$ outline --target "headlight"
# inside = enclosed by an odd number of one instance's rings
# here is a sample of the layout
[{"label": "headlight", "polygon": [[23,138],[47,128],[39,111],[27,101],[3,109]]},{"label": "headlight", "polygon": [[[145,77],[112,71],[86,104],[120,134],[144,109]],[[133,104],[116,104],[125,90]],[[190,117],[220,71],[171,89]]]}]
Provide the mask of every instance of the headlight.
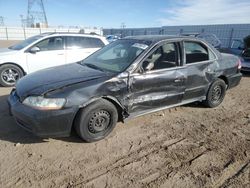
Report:
[{"label": "headlight", "polygon": [[62,98],[45,98],[41,96],[29,96],[31,97],[27,97],[23,102],[23,104],[37,109],[44,110],[56,110],[60,109],[65,105],[66,101],[66,99]]}]

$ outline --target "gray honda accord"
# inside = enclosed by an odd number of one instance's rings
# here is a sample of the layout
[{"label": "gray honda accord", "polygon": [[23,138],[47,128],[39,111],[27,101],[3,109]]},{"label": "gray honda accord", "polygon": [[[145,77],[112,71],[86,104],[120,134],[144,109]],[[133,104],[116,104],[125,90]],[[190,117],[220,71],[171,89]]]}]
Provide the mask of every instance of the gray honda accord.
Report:
[{"label": "gray honda accord", "polygon": [[191,37],[182,36],[136,36],[118,40],[108,45],[82,61],[67,65],[42,70],[28,75],[19,80],[8,99],[11,113],[19,125],[39,136],[44,137],[69,136],[73,127],[83,140],[91,142],[105,138],[113,129],[118,121],[122,122],[126,119],[197,101],[203,102],[207,107],[216,107],[222,103],[227,90],[239,84],[242,76],[240,72],[241,63],[238,57],[228,54],[223,54],[219,52],[203,40]]}]

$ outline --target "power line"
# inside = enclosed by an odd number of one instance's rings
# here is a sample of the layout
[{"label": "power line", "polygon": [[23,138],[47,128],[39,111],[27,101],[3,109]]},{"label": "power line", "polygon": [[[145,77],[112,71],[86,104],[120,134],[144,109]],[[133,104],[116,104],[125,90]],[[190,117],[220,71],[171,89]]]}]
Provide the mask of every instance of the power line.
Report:
[{"label": "power line", "polygon": [[43,0],[28,0],[28,9],[26,23],[27,21],[26,26],[29,27],[48,27],[48,23],[44,6]]},{"label": "power line", "polygon": [[124,29],[126,28],[126,25],[123,21],[121,24],[121,28]]}]

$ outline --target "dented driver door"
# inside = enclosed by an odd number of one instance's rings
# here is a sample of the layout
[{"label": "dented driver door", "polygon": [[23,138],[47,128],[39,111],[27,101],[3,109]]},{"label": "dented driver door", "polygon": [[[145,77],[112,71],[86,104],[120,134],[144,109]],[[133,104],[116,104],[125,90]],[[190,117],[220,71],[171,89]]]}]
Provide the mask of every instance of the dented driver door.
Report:
[{"label": "dented driver door", "polygon": [[130,81],[129,83],[131,98],[129,113],[135,116],[155,111],[181,103],[185,91],[187,78],[185,70],[181,64],[180,51],[180,46],[178,42],[172,41],[164,41],[156,46],[141,62],[138,67],[139,69],[134,73],[130,75]]},{"label": "dented driver door", "polygon": [[137,116],[137,115],[145,113],[170,106],[181,102],[184,94],[185,88],[185,81],[186,79],[183,72],[181,67],[176,67],[178,68],[154,71],[150,71],[143,73],[137,73],[130,76],[130,92],[131,96],[129,112],[132,116]]}]

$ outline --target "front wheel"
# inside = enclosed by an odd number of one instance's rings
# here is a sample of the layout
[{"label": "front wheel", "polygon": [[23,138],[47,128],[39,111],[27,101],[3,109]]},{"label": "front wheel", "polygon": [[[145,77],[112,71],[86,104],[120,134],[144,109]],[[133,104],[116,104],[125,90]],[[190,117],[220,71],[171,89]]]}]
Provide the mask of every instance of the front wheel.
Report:
[{"label": "front wheel", "polygon": [[5,87],[10,87],[14,86],[17,81],[22,77],[24,76],[23,71],[17,66],[10,64],[6,64],[1,66],[0,67],[0,85],[4,86]]},{"label": "front wheel", "polygon": [[216,79],[211,85],[208,91],[206,100],[204,102],[205,105],[211,108],[217,107],[218,106],[222,103],[226,93],[226,86],[225,82],[221,79]]},{"label": "front wheel", "polygon": [[81,138],[87,142],[92,142],[100,140],[104,138],[110,134],[114,128],[118,120],[118,116],[116,107],[113,104],[106,100],[102,99],[101,99],[94,102],[81,110],[77,115],[74,125],[77,133]]}]

